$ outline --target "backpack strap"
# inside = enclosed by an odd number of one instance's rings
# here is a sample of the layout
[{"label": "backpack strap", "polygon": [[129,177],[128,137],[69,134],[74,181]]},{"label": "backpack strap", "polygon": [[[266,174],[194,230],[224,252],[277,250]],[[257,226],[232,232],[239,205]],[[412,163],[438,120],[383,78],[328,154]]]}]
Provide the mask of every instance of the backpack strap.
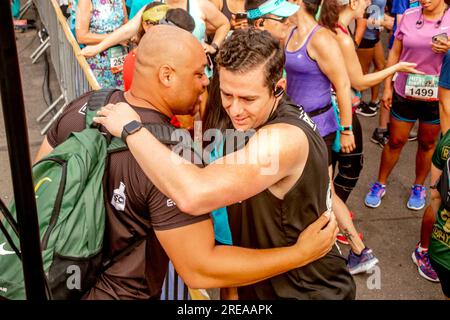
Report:
[{"label": "backpack strap", "polygon": [[[166,145],[176,145],[183,142],[185,147],[192,147],[184,142],[191,141],[190,135],[187,130],[181,130],[167,123],[147,123],[143,125],[148,131],[162,143]],[[112,153],[126,150],[128,149],[125,143],[119,138],[113,138],[110,143],[108,147],[108,153]]]},{"label": "backpack strap", "polygon": [[95,117],[98,110],[102,107],[106,105],[109,101],[113,93],[121,90],[115,89],[107,88],[109,89],[101,89],[93,92],[89,97],[87,104],[85,122],[86,124],[86,128],[95,127],[99,127],[97,124],[93,123],[93,117]]},{"label": "backpack strap", "polygon": [[150,233],[148,230],[144,235],[137,236],[137,235],[133,236],[130,242],[127,246],[111,257],[107,260],[103,262],[100,272],[101,274],[105,271],[128,254],[137,247],[145,240],[149,237]]}]

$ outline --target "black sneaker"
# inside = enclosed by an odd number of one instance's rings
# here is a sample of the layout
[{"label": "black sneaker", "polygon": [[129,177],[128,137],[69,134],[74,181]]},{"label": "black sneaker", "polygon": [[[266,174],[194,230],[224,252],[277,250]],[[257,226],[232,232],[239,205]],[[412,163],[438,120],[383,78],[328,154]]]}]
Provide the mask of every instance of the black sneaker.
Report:
[{"label": "black sneaker", "polygon": [[362,116],[367,117],[373,117],[377,114],[377,110],[373,110],[367,103],[363,102],[362,101],[356,110],[356,113]]},{"label": "black sneaker", "polygon": [[368,105],[369,108],[374,111],[378,111],[380,107],[380,103],[379,101],[377,102],[373,102],[371,101]]},{"label": "black sneaker", "polygon": [[371,140],[373,143],[377,144],[382,148],[387,144],[389,135],[388,134],[388,130],[386,129],[382,129],[376,128],[373,133]]}]

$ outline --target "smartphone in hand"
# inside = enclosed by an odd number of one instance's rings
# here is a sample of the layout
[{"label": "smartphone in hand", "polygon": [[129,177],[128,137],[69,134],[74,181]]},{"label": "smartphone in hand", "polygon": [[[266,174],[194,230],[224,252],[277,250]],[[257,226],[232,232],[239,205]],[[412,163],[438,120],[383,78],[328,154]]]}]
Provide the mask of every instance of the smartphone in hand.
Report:
[{"label": "smartphone in hand", "polygon": [[435,43],[444,42],[444,43],[448,41],[448,37],[447,33],[440,33],[442,34],[438,34],[432,37],[432,42]]},{"label": "smartphone in hand", "polygon": [[247,20],[247,13],[245,12],[238,12],[237,14],[236,12],[235,19],[236,21],[243,20]]}]

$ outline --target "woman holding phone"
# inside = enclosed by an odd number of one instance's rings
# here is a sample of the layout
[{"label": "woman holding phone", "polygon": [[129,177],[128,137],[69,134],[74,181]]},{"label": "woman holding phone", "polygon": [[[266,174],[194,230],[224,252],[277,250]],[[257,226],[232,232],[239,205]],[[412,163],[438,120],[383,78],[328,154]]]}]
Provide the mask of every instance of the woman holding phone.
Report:
[{"label": "woman holding phone", "polygon": [[450,48],[450,43],[445,33],[450,31],[450,13],[444,0],[420,0],[421,7],[413,8],[406,10],[400,24],[395,33],[395,40],[388,59],[387,68],[401,61],[409,61],[417,64],[416,69],[424,74],[413,74],[400,71],[395,79],[391,76],[386,79],[382,100],[382,106],[390,110],[390,135],[388,144],[383,149],[377,181],[373,184],[365,198],[365,205],[376,209],[381,203],[381,198],[385,195],[387,179],[398,160],[402,149],[408,139],[409,133],[417,120],[419,121],[418,142],[418,149],[416,155],[416,174],[407,203],[407,207],[412,210],[421,210],[425,205],[426,190],[424,182],[430,170],[432,156],[440,128],[438,95],[437,97],[439,76],[444,56]]}]

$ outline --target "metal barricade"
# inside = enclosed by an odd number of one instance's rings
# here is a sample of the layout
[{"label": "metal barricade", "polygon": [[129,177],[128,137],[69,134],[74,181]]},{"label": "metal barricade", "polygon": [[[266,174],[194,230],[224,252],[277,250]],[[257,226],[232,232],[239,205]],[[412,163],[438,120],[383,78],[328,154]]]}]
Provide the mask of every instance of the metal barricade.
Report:
[{"label": "metal barricade", "polygon": [[[56,111],[52,118],[41,131],[41,135],[45,134],[54,122],[64,110],[68,103],[88,91],[101,89],[85,58],[81,54],[79,46],[70,29],[66,19],[62,13],[57,0],[29,0],[26,5],[27,7],[33,1],[39,13],[40,18],[49,36],[44,39],[41,39],[39,47],[34,51],[31,58],[34,64],[46,50],[50,48],[51,59],[62,93],[37,119],[38,123],[42,121],[53,111]],[[183,281],[176,272],[172,264],[170,264],[164,285],[162,299],[167,300],[192,299],[197,300],[202,300],[209,299],[208,293],[204,290],[193,290],[184,285]],[[58,110],[57,107],[60,103],[62,105]]]},{"label": "metal barricade", "polygon": [[[32,55],[33,62],[38,59],[40,55],[44,53],[46,49],[50,48],[51,59],[62,93],[36,120],[40,123],[51,111],[57,111],[52,118],[41,131],[41,135],[44,135],[58,117],[64,110],[68,103],[88,91],[101,89],[85,58],[81,55],[80,48],[70,29],[66,19],[62,13],[59,4],[56,0],[33,0],[39,13],[41,20],[47,31],[49,36]],[[58,110],[57,107],[60,103],[62,105]]]}]

